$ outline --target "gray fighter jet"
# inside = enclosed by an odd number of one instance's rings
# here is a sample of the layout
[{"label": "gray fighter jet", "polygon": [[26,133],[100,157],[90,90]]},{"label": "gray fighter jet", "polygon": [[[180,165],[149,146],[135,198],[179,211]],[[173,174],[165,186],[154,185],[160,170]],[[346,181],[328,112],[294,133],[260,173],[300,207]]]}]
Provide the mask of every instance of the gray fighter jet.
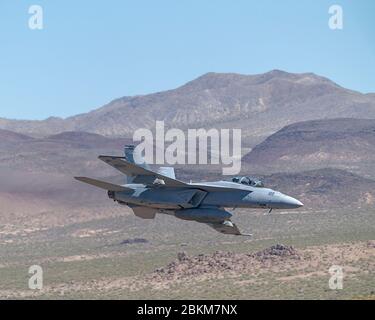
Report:
[{"label": "gray fighter jet", "polygon": [[134,146],[125,146],[125,157],[109,156],[99,156],[99,159],[118,170],[127,176],[127,184],[119,185],[85,177],[74,177],[80,181],[107,190],[109,197],[120,204],[130,207],[136,216],[145,219],[154,219],[157,213],[169,214],[181,219],[194,221],[206,224],[218,231],[225,234],[250,236],[250,234],[241,233],[238,228],[230,219],[232,214],[224,208],[261,208],[266,209],[270,212],[274,209],[292,209],[302,207],[302,203],[296,199],[271,189],[264,187],[261,181],[248,177],[236,177],[229,181],[224,181],[193,183],[187,183],[176,179],[173,167],[162,167],[153,172],[146,163],[136,164],[134,160]]}]

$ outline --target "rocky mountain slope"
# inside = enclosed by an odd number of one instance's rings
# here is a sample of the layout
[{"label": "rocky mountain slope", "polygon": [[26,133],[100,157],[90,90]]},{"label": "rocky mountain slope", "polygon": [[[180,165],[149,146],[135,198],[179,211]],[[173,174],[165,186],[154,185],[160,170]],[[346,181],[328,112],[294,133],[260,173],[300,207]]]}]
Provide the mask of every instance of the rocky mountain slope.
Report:
[{"label": "rocky mountain slope", "polygon": [[328,120],[318,120],[295,123],[284,128],[270,136],[257,146],[243,158],[244,163],[255,170],[261,170],[265,172],[295,171],[330,167],[343,169],[352,171],[368,177],[375,177],[375,120],[365,119],[330,119]]},{"label": "rocky mountain slope", "polygon": [[263,179],[266,186],[280,190],[284,193],[292,195],[301,200],[307,209],[320,208],[332,208],[334,207],[343,209],[346,208],[372,208],[375,204],[375,180],[367,179],[343,170],[326,168],[324,169],[315,170],[291,173],[278,173],[265,176]]},{"label": "rocky mountain slope", "polygon": [[325,78],[311,73],[295,74],[277,70],[273,70],[264,74],[252,75],[208,73],[176,89],[145,95],[117,99],[94,111],[64,119],[54,117],[41,121],[21,121],[0,119],[0,128],[41,137],[66,131],[83,131],[101,134],[107,136],[123,136],[130,137],[137,128],[155,128],[155,120],[165,120],[168,126],[180,128],[214,127],[219,128],[242,128],[244,136],[249,137],[249,141],[257,141],[291,123],[305,120],[343,117],[360,118],[375,118],[375,96],[345,89]]}]

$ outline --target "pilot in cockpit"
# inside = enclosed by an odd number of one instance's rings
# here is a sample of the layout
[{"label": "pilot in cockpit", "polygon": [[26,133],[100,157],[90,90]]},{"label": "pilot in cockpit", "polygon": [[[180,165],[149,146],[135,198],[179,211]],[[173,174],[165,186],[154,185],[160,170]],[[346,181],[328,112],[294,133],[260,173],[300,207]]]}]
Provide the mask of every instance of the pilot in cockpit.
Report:
[{"label": "pilot in cockpit", "polygon": [[264,186],[261,180],[253,179],[249,177],[234,177],[232,180],[232,182],[238,183],[250,186],[257,187],[262,187]]}]

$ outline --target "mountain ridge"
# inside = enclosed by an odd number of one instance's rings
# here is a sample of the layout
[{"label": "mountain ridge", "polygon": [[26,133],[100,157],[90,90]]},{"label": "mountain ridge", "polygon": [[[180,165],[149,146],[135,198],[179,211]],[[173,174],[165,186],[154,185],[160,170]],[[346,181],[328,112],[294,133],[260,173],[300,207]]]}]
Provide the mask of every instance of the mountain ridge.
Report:
[{"label": "mountain ridge", "polygon": [[248,166],[269,172],[284,171],[294,171],[316,169],[327,167],[334,167],[343,169],[360,174],[365,177],[375,177],[375,169],[373,165],[375,161],[375,119],[361,119],[340,118],[336,119],[311,120],[294,123],[285,127],[268,137],[262,142],[256,146],[247,154],[243,158],[243,162]]},{"label": "mountain ridge", "polygon": [[50,117],[44,120],[11,120],[0,118],[0,128],[37,137],[43,137],[67,131],[82,131],[100,134],[106,136],[131,137],[134,131],[139,128],[154,129],[156,120],[164,120],[167,127],[188,128],[241,128],[244,136],[257,142],[288,124],[304,120],[345,117],[356,118],[375,118],[375,95],[361,93],[341,87],[327,78],[311,73],[291,73],[279,70],[273,70],[263,74],[249,75],[234,73],[207,73],[174,89],[143,95],[127,96],[116,99],[101,107],[88,112],[65,118]]}]

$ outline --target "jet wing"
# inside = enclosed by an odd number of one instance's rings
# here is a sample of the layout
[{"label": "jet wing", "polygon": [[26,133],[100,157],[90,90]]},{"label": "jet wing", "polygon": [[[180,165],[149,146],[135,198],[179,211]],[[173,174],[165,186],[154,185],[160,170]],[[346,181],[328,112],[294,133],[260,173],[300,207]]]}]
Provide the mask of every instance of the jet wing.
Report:
[{"label": "jet wing", "polygon": [[125,157],[107,156],[99,156],[99,159],[103,161],[121,172],[126,175],[135,177],[133,181],[134,183],[138,183],[153,184],[155,179],[164,180],[165,186],[172,187],[185,187],[190,185],[183,182],[164,175],[141,167],[136,164],[127,161]]},{"label": "jet wing", "polygon": [[225,221],[221,223],[207,223],[209,226],[213,228],[217,231],[224,234],[238,235],[247,236],[252,236],[251,234],[247,234],[241,233],[237,226],[232,221],[228,220]]},{"label": "jet wing", "polygon": [[73,177],[77,180],[100,188],[105,190],[112,191],[120,192],[127,191],[134,191],[133,189],[114,184],[103,181],[90,178],[86,177]]}]

